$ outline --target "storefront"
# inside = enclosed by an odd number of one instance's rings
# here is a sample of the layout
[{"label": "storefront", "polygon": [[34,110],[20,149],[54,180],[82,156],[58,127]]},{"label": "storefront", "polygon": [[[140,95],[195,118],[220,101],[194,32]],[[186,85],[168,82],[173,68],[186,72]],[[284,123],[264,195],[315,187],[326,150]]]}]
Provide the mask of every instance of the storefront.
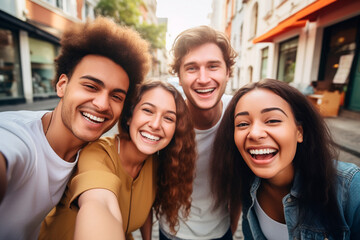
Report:
[{"label": "storefront", "polygon": [[54,59],[58,52],[59,44],[59,39],[47,32],[31,24],[14,17],[5,12],[0,10],[0,105],[4,105],[18,103],[23,103],[27,101],[42,98],[47,98],[56,96],[54,89],[50,84],[54,75]]},{"label": "storefront", "polygon": [[21,73],[20,64],[19,43],[18,36],[17,32],[4,28],[0,28],[0,98],[2,101],[11,100],[19,100],[23,99],[23,94]]},{"label": "storefront", "polygon": [[359,15],[346,20],[327,27],[324,30],[321,59],[319,71],[319,75],[317,84],[317,88],[332,91],[341,91],[343,98],[342,105],[349,110],[360,111],[360,60],[359,56],[360,46],[359,42],[360,36],[360,15]]},{"label": "storefront", "polygon": [[[272,42],[274,47],[273,70],[272,76],[280,80],[291,84],[302,91],[314,83],[318,92],[317,96],[319,101],[324,105],[326,101],[322,94],[326,93],[333,94],[337,99],[334,104],[339,108],[346,109],[353,111],[360,111],[360,1],[348,0],[317,0],[293,13],[287,18],[280,22],[273,28],[265,32],[253,40],[253,43],[259,43]],[[266,69],[261,69],[262,73]]]}]

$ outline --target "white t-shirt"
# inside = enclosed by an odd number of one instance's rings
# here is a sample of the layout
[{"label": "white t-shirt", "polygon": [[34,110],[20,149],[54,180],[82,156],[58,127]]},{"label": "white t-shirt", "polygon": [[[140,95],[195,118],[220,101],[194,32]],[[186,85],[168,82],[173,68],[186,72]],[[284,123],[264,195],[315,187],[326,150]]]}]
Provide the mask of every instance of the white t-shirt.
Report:
[{"label": "white t-shirt", "polygon": [[289,235],[287,227],[287,225],[276,221],[269,217],[263,210],[257,200],[257,198],[255,198],[255,212],[259,222],[260,227],[266,239],[271,240],[287,240],[289,239]]},{"label": "white t-shirt", "polygon": [[41,223],[48,213],[59,201],[65,189],[68,180],[77,161],[70,163],[63,160],[55,153],[49,144],[44,134],[41,119],[47,111],[17,111],[15,112],[4,112],[0,113],[0,151],[7,160],[7,187],[5,196],[0,206],[0,239],[37,239]]},{"label": "white t-shirt", "polygon": [[[210,183],[210,164],[212,147],[216,133],[226,108],[232,97],[229,95],[223,95],[222,99],[223,105],[223,111],[220,119],[212,128],[205,130],[201,130],[195,129],[198,157],[196,161],[196,176],[193,184],[192,203],[190,213],[187,221],[181,218],[181,214],[179,214],[179,229],[176,235],[177,238],[182,239],[198,239],[196,240],[219,238],[223,236],[230,227],[230,216],[228,210],[227,205],[223,205],[223,206],[214,210],[213,208],[214,200],[211,190]],[[170,229],[164,217],[161,217],[159,222],[162,232],[167,236],[172,236]]]}]

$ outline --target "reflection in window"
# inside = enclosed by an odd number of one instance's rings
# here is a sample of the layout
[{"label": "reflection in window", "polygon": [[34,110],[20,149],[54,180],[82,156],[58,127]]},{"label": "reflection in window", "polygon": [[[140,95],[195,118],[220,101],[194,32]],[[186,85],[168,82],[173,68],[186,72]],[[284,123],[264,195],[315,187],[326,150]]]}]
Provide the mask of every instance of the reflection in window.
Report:
[{"label": "reflection in window", "polygon": [[0,99],[2,100],[17,97],[22,97],[23,95],[19,61],[19,49],[18,44],[17,35],[9,30],[4,29],[0,28]]},{"label": "reflection in window", "polygon": [[56,46],[48,42],[32,38],[29,38],[30,48],[31,67],[32,73],[32,79],[33,91],[34,97],[48,97],[55,94],[55,89],[53,88],[51,83],[55,73],[54,63],[54,59],[56,55],[56,50],[57,50]]},{"label": "reflection in window", "polygon": [[294,79],[295,70],[296,62],[296,58],[298,43],[298,38],[296,38],[280,43],[278,71],[277,76],[278,79],[285,82],[289,83],[293,81]]}]

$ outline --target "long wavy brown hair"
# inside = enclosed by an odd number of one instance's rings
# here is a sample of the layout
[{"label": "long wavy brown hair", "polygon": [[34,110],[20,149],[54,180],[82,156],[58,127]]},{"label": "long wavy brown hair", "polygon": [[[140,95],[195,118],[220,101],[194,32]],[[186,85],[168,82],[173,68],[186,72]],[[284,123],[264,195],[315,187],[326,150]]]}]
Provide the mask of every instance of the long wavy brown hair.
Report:
[{"label": "long wavy brown hair", "polygon": [[138,86],[130,114],[122,116],[123,120],[119,123],[119,130],[121,137],[125,137],[129,138],[129,127],[121,123],[128,122],[135,107],[140,101],[145,92],[158,87],[162,88],[172,94],[174,98],[176,106],[176,126],[174,136],[168,145],[157,154],[153,154],[158,163],[157,192],[153,207],[158,218],[161,215],[165,215],[166,219],[169,224],[171,231],[176,232],[175,228],[179,223],[178,216],[180,210],[185,218],[190,214],[192,186],[194,177],[195,161],[197,156],[195,148],[196,148],[194,127],[188,110],[185,101],[175,87],[168,83],[159,81],[147,81]]},{"label": "long wavy brown hair", "polygon": [[[250,188],[255,175],[247,165],[241,155],[234,142],[234,115],[236,106],[239,100],[246,94],[256,89],[265,89],[271,91],[285,100],[291,107],[297,125],[301,125],[303,129],[303,143],[298,143],[295,156],[292,163],[294,167],[295,173],[301,175],[302,183],[299,190],[300,195],[299,200],[299,218],[298,227],[308,217],[309,212],[314,212],[321,218],[329,233],[333,236],[337,236],[341,234],[340,223],[341,218],[336,198],[336,190],[334,182],[336,178],[336,164],[334,164],[334,160],[337,154],[333,140],[325,122],[318,112],[302,93],[296,89],[285,83],[274,79],[264,79],[264,80],[246,85],[237,91],[234,95],[225,112],[214,142],[213,155],[211,165],[211,172],[212,176],[211,183],[212,189],[216,202],[215,207],[224,202],[229,203],[235,209],[240,209],[243,199],[248,198],[250,194]],[[339,237],[334,237],[334,239],[339,239]]]}]

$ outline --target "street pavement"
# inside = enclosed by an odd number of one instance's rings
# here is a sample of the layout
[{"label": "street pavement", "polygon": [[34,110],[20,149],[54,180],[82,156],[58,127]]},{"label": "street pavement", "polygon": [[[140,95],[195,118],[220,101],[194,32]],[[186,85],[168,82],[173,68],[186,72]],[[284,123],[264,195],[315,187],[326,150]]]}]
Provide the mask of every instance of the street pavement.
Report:
[{"label": "street pavement", "polygon": [[[360,113],[351,115],[351,117],[341,115],[337,117],[325,118],[325,122],[326,122],[329,128],[335,143],[337,144],[339,152],[338,160],[353,163],[360,166]],[[58,102],[58,99],[51,99],[49,100],[39,101],[29,104],[22,104],[7,106],[0,106],[0,111],[21,110],[51,110],[55,107]],[[159,239],[159,235],[158,224],[154,217],[153,234],[153,240]],[[243,239],[240,222],[239,221],[239,226],[234,236],[234,240],[238,240]],[[111,136],[117,133],[117,126],[114,127],[104,134],[104,136]],[[135,240],[140,240],[141,236],[139,231],[135,231],[133,235]]]}]

